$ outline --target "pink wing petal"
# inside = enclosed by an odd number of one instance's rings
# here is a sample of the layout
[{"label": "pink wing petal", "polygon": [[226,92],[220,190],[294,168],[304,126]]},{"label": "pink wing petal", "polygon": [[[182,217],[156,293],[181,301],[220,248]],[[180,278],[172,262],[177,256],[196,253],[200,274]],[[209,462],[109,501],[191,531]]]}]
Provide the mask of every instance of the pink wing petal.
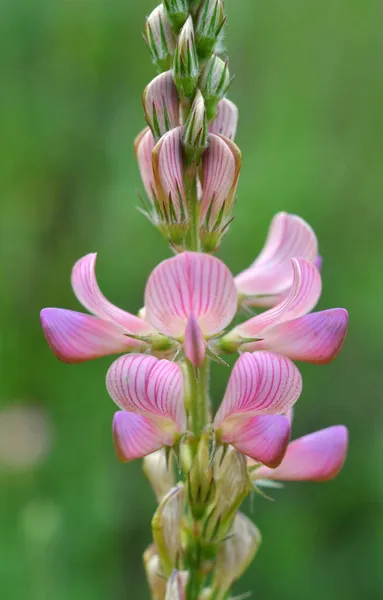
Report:
[{"label": "pink wing petal", "polygon": [[260,314],[245,322],[234,330],[230,335],[239,335],[243,337],[263,337],[265,330],[280,323],[294,319],[304,315],[311,311],[318,301],[321,293],[322,286],[320,274],[314,265],[306,260],[300,259],[291,259],[294,274],[293,283],[289,293],[283,301],[275,307]]},{"label": "pink wing petal", "polygon": [[202,332],[193,313],[191,313],[186,326],[184,344],[184,351],[186,356],[193,365],[198,368],[201,367],[204,361],[206,350],[205,343]]},{"label": "pink wing petal", "polygon": [[339,473],[345,461],[348,443],[348,430],[343,424],[323,429],[295,440],[289,445],[284,458],[279,467],[275,469],[269,469],[261,466],[254,474],[257,479],[269,479],[287,481],[323,481],[332,479]]},{"label": "pink wing petal", "polygon": [[[290,258],[302,258],[312,262],[317,258],[318,246],[316,235],[310,226],[300,217],[281,212],[277,214],[272,221],[265,246],[256,260],[248,269],[238,275],[235,279],[238,290],[241,294],[253,296],[273,296],[277,297],[292,286],[294,274]],[[261,298],[258,305],[263,306]]]},{"label": "pink wing petal", "polygon": [[169,434],[174,435],[174,428],[179,433],[184,433],[186,426],[186,418],[183,399],[183,382],[181,369],[177,364],[166,360],[159,360],[155,357],[137,354],[122,356],[112,364],[107,373],[106,382],[108,393],[121,409],[161,420],[164,429],[169,430]]},{"label": "pink wing petal", "polygon": [[179,125],[179,99],[176,87],[174,83],[172,71],[168,71],[157,76],[146,88],[143,95],[143,103],[146,119],[156,136],[159,138],[172,129]]},{"label": "pink wing petal", "polygon": [[225,443],[231,443],[238,451],[267,466],[275,468],[281,463],[289,441],[291,428],[289,419],[283,415],[260,415],[253,417],[240,419],[236,424],[221,437],[221,441]]},{"label": "pink wing petal", "polygon": [[112,323],[93,316],[69,310],[54,308],[46,308],[41,311],[41,324],[48,343],[54,354],[61,360],[68,363],[78,363],[104,356],[140,349],[146,345],[141,342],[130,338],[124,335],[124,329]]},{"label": "pink wing petal", "polygon": [[155,184],[152,163],[152,152],[155,146],[155,141],[152,133],[149,127],[148,127],[136,137],[134,147],[140,173],[145,189],[147,196],[153,204],[155,189]]},{"label": "pink wing petal", "polygon": [[287,412],[299,398],[302,388],[302,378],[297,368],[289,359],[269,352],[258,352],[253,354],[247,353],[242,354],[235,364],[231,374],[224,398],[214,420],[215,429],[221,428],[223,436],[235,426],[238,417],[251,416],[262,414],[279,414]]},{"label": "pink wing petal", "polygon": [[165,335],[177,338],[183,338],[189,316],[193,313],[204,335],[208,337],[220,332],[232,321],[237,309],[237,294],[233,278],[227,267],[218,259],[209,255],[190,252],[185,252],[177,256],[166,260],[156,267],[150,276],[145,290],[145,305],[147,321]]},{"label": "pink wing petal", "polygon": [[160,427],[145,416],[136,414],[129,412],[119,411],[115,413],[113,420],[113,435],[116,452],[118,457],[123,463],[137,458],[141,458],[159,449],[166,444],[166,440]]},{"label": "pink wing petal", "polygon": [[341,308],[336,308],[309,314],[294,320],[279,324],[265,331],[263,341],[246,344],[242,348],[247,351],[268,350],[281,354],[293,360],[299,360],[313,363],[324,364],[329,363],[337,357],[341,350],[347,333],[348,321],[348,314],[346,310]]},{"label": "pink wing petal", "polygon": [[93,314],[108,321],[116,323],[123,327],[127,333],[131,333],[135,335],[145,335],[153,333],[153,329],[143,320],[113,305],[104,297],[99,288],[96,279],[95,268],[97,253],[91,253],[78,260],[73,268],[71,280],[74,292],[79,302]]},{"label": "pink wing petal", "polygon": [[209,129],[211,133],[220,134],[232,140],[234,140],[236,134],[238,122],[238,109],[235,104],[224,97],[218,104],[217,111],[217,115],[215,119],[211,124]]}]

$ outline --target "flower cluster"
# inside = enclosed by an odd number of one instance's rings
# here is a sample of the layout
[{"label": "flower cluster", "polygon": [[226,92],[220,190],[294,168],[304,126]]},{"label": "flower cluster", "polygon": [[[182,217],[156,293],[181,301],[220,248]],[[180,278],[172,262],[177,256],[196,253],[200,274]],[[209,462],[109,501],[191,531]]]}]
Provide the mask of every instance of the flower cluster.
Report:
[{"label": "flower cluster", "polygon": [[[339,353],[347,332],[348,314],[342,307],[313,312],[321,294],[321,261],[315,232],[301,217],[281,212],[273,218],[264,247],[251,266],[234,277],[222,261],[212,255],[230,226],[241,164],[241,154],[234,142],[238,120],[238,108],[225,97],[230,81],[228,64],[219,51],[226,18],[222,0],[166,0],[151,13],[145,25],[145,38],[159,73],[144,91],[143,104],[148,127],[138,135],[134,146],[148,201],[144,213],[166,238],[175,254],[155,267],[147,280],[143,306],[136,316],[112,304],[100,291],[95,274],[96,254],[87,254],[74,265],[71,284],[78,300],[90,314],[57,308],[45,308],[41,314],[42,327],[51,350],[63,362],[76,363],[110,355],[121,354],[110,366],[106,379],[107,391],[118,407],[113,420],[113,438],[118,457],[124,462],[144,457],[144,468],[159,502],[152,522],[153,542],[143,557],[153,599],[221,600],[228,597],[230,590],[257,552],[261,539],[258,529],[238,508],[252,489],[260,490],[267,480],[326,480],[335,477],[344,463],[347,447],[347,429],[339,424],[290,442],[293,408],[302,393],[302,377],[293,360],[321,364],[331,362]],[[225,365],[224,354],[238,354],[218,410],[214,414],[209,391],[209,367],[212,361]],[[232,328],[233,319],[252,307],[266,309]]]}]

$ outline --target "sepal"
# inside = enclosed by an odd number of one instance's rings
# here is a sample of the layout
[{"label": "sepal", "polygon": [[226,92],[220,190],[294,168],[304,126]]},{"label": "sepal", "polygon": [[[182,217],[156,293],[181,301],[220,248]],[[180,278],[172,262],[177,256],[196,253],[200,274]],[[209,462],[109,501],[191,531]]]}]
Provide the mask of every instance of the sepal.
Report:
[{"label": "sepal", "polygon": [[175,31],[178,32],[184,24],[187,19],[189,15],[189,11],[188,0],[163,0],[164,5],[169,19]]},{"label": "sepal", "polygon": [[208,127],[207,123],[205,103],[201,92],[197,89],[196,95],[192,107],[185,124],[183,135],[183,141],[186,157],[189,164],[193,162],[198,163],[201,156],[208,144]]},{"label": "sepal", "polygon": [[217,41],[226,21],[223,3],[221,0],[204,0],[199,10],[196,22],[195,33],[196,31],[196,43],[199,56],[203,59],[209,58],[215,47]]},{"label": "sepal", "polygon": [[181,96],[192,97],[196,89],[199,76],[199,64],[195,42],[193,21],[190,15],[182,28],[179,37],[177,46],[174,57],[173,70],[175,83],[177,87],[178,91]]},{"label": "sepal", "polygon": [[218,103],[225,95],[231,82],[227,60],[226,62],[214,54],[205,66],[200,79],[199,85],[205,99],[208,121],[215,119],[217,112]]},{"label": "sepal", "polygon": [[210,433],[204,433],[199,441],[198,448],[188,475],[189,479],[189,501],[194,518],[198,520],[203,517],[208,507],[214,500],[215,486],[213,468],[210,454],[212,442]]}]

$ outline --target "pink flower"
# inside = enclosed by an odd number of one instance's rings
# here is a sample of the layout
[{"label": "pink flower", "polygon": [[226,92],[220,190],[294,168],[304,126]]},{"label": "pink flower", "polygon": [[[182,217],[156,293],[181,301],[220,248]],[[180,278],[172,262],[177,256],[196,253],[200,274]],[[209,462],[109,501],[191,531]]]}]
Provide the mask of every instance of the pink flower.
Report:
[{"label": "pink flower", "polygon": [[110,303],[102,294],[97,284],[95,273],[96,254],[89,254],[75,264],[72,274],[72,287],[78,299],[93,315],[57,308],[45,308],[41,314],[42,327],[49,345],[58,358],[66,362],[80,362],[103,356],[131,351],[142,351],[150,349],[152,343],[159,338],[165,341],[169,338],[175,349],[182,344],[186,355],[196,366],[201,366],[209,338],[216,336],[232,321],[237,309],[237,296],[233,277],[225,265],[215,257],[196,253],[186,252],[162,262],[154,270],[148,280],[145,293],[145,320],[124,311]]},{"label": "pink flower", "polygon": [[180,438],[186,429],[186,417],[183,398],[183,379],[180,367],[175,363],[140,354],[132,354],[120,357],[110,367],[107,374],[106,383],[108,392],[112,398],[122,410],[115,414],[113,422],[113,431],[116,450],[119,457],[122,461],[127,461],[145,456],[165,446],[173,446]]},{"label": "pink flower", "polygon": [[237,327],[224,338],[224,342],[239,344],[242,338],[243,342],[239,349],[251,351],[262,350],[269,350],[286,356],[293,360],[300,360],[315,363],[327,363],[333,360],[340,352],[347,332],[348,320],[348,314],[345,309],[337,308],[318,312],[310,313],[319,299],[321,292],[321,278],[318,270],[312,263],[303,259],[291,259],[291,266],[293,273],[293,280],[289,292],[280,303],[271,309],[246,321]]},{"label": "pink flower", "polygon": [[341,424],[323,429],[297,439],[289,444],[285,455],[280,465],[274,469],[261,466],[252,473],[252,478],[256,480],[265,479],[288,481],[324,481],[332,479],[340,472],[346,458],[348,443],[348,429]]},{"label": "pink flower", "polygon": [[214,420],[214,426],[220,442],[232,444],[237,450],[264,464],[274,467],[281,462],[290,438],[290,420],[285,414],[299,398],[302,388],[302,380],[299,371],[289,359],[269,352],[258,352],[253,354],[249,353],[242,354],[233,368],[224,398]]}]

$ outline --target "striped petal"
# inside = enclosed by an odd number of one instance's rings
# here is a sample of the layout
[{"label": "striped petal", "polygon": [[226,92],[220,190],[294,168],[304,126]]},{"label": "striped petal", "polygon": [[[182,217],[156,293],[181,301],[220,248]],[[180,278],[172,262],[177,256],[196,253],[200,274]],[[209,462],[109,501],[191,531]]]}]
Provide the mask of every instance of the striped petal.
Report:
[{"label": "striped petal", "polygon": [[258,352],[253,354],[249,353],[242,354],[235,364],[231,374],[224,398],[214,420],[214,428],[222,430],[220,434],[224,436],[237,426],[239,418],[248,417],[264,414],[279,414],[286,413],[299,398],[302,387],[302,381],[300,373],[293,363],[285,357],[267,352]]},{"label": "striped petal", "polygon": [[257,461],[274,468],[280,464],[286,451],[287,446],[289,442],[291,428],[289,419],[283,415],[261,415],[253,417],[238,419],[236,423],[221,436],[221,441],[225,443],[230,443],[240,452],[248,456]]},{"label": "striped petal", "polygon": [[157,140],[166,133],[180,124],[179,117],[179,99],[176,87],[174,83],[172,71],[168,71],[155,77],[146,88],[143,95],[143,105],[147,122]]},{"label": "striped petal", "polygon": [[340,472],[346,458],[348,443],[348,430],[343,424],[323,429],[295,440],[289,445],[283,460],[278,468],[272,469],[261,467],[255,471],[253,476],[257,479],[269,479],[287,481],[323,481],[332,479]]},{"label": "striped petal", "polygon": [[[269,307],[267,296],[277,297],[289,290],[293,282],[294,273],[290,258],[303,258],[312,263],[317,258],[318,246],[316,235],[307,222],[297,216],[281,212],[276,215],[272,221],[264,248],[253,264],[235,278],[236,283],[239,293],[246,296],[254,296],[253,303],[250,299],[247,303],[263,306],[264,300]],[[257,296],[266,296],[266,299],[262,298],[257,299]]]},{"label": "striped petal", "polygon": [[113,420],[113,435],[116,452],[119,459],[123,462],[145,457],[164,446],[168,441],[161,428],[151,420],[142,415],[132,413],[123,411],[119,411],[115,413]]},{"label": "striped petal", "polygon": [[211,336],[220,332],[232,321],[237,309],[237,295],[233,278],[227,267],[218,259],[209,255],[190,252],[185,252],[177,256],[166,260],[156,267],[150,276],[145,290],[145,302],[146,318],[149,323],[165,335],[182,339],[185,334],[186,325],[192,312],[205,337]]},{"label": "striped petal", "polygon": [[143,343],[126,336],[123,329],[115,324],[93,316],[69,310],[54,308],[46,308],[41,311],[41,324],[48,343],[54,354],[61,360],[68,363],[78,363],[104,356],[136,350],[145,347]]},{"label": "striped petal", "polygon": [[184,433],[186,425],[186,418],[183,400],[183,381],[180,367],[175,363],[140,354],[124,355],[118,359],[112,364],[107,373],[106,382],[108,393],[121,409],[143,415],[157,421],[169,435],[169,442],[174,439],[175,433]]},{"label": "striped petal", "polygon": [[214,134],[209,134],[209,145],[202,158],[202,184],[203,190],[201,208],[201,223],[208,214],[209,224],[213,224],[223,206],[225,214],[228,212],[234,197],[238,180],[241,164],[241,154],[237,146],[229,140]]},{"label": "striped petal", "polygon": [[186,356],[193,365],[198,368],[201,367],[204,361],[206,349],[202,331],[201,330],[193,313],[191,313],[187,322],[185,333],[184,346],[184,351]]},{"label": "striped petal", "polygon": [[237,129],[238,121],[238,109],[235,104],[224,97],[218,104],[217,111],[217,115],[215,119],[211,124],[209,129],[211,133],[220,134],[229,139],[234,141]]},{"label": "striped petal", "polygon": [[135,151],[140,173],[145,189],[147,195],[152,204],[154,202],[155,190],[155,183],[152,164],[152,152],[155,146],[155,141],[152,133],[149,127],[146,127],[137,137],[134,144]]},{"label": "striped petal", "polygon": [[137,335],[146,335],[154,332],[152,328],[143,320],[111,304],[102,294],[98,286],[96,278],[95,269],[97,254],[91,253],[78,260],[73,268],[71,280],[74,293],[81,304],[95,315],[101,318],[115,323],[123,327],[125,332]]},{"label": "striped petal", "polygon": [[298,360],[320,364],[329,363],[337,357],[341,350],[347,333],[348,321],[348,314],[346,310],[341,308],[336,308],[309,314],[294,320],[282,323],[266,331],[262,341],[246,344],[242,348],[247,351],[268,350],[282,354],[293,360]]}]

